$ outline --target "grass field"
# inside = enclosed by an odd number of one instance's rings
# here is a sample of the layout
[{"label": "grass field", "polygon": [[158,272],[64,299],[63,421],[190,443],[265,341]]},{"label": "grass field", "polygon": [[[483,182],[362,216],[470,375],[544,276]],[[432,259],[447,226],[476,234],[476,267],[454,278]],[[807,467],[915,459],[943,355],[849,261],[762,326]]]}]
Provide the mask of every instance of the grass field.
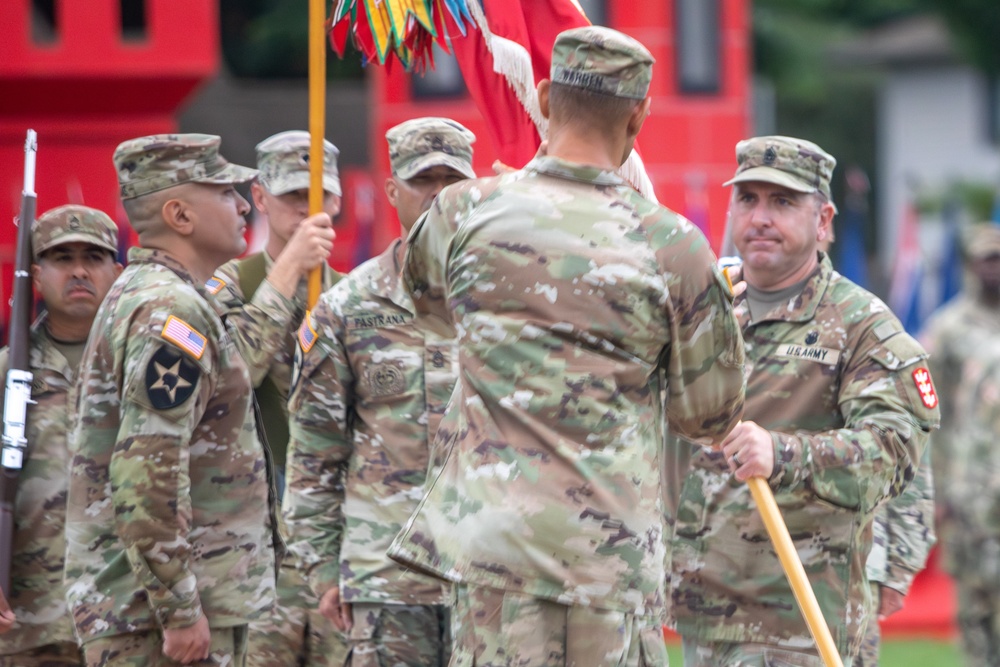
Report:
[{"label": "grass field", "polygon": [[[956,644],[952,642],[915,639],[897,639],[884,642],[880,661],[880,667],[961,667],[963,663],[960,652]],[[683,662],[679,644],[669,642],[668,647],[671,667],[683,667]]]}]

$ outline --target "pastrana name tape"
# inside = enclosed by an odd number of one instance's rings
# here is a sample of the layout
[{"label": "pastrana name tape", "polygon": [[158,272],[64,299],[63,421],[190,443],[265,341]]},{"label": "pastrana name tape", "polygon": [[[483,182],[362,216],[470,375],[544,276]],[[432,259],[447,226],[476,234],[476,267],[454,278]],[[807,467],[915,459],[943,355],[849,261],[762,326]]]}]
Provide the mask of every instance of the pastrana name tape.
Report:
[{"label": "pastrana name tape", "polygon": [[161,332],[161,337],[173,343],[196,359],[200,359],[205,351],[207,340],[204,336],[184,321],[172,315],[167,320]]}]

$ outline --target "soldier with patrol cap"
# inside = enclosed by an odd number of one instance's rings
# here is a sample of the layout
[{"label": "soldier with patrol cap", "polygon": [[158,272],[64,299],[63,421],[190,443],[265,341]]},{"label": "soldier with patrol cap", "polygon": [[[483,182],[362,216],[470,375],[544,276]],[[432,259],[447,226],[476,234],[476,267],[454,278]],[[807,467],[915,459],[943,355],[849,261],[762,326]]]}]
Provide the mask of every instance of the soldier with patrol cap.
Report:
[{"label": "soldier with patrol cap", "polygon": [[[206,286],[227,309],[226,319],[235,332],[235,342],[249,368],[266,440],[274,461],[279,501],[283,491],[288,433],[287,401],[295,349],[295,334],[307,308],[307,277],[312,267],[321,266],[323,285],[329,288],[340,276],[325,264],[335,239],[330,220],[340,211],[341,191],[336,159],[339,151],[329,141],[324,141],[323,212],[308,217],[310,135],[303,131],[285,131],[265,139],[256,146],[258,178],[250,187],[254,204],[267,221],[268,236],[264,250],[220,267]],[[342,664],[346,649],[340,638],[316,610],[317,602],[292,559],[285,559],[279,568],[277,584],[278,599],[272,614],[250,623],[248,665],[263,667],[281,664],[308,666]]]},{"label": "soldier with patrol cap", "polygon": [[770,484],[845,665],[857,656],[866,622],[876,622],[865,566],[872,544],[872,517],[881,505],[900,494],[914,476],[931,431],[938,422],[937,400],[927,367],[926,353],[880,300],[833,271],[828,255],[816,249],[829,233],[835,211],[829,193],[835,159],[813,143],[789,137],[767,136],[740,141],[736,149],[738,163],[728,210],[735,243],[743,259],[742,277],[748,287],[735,303],[747,348],[748,378],[745,420],[727,437],[721,450],[695,449],[681,492],[673,542],[673,612],[683,643],[685,666],[702,667],[784,664],[818,667],[822,664],[746,485],[749,476],[761,476]]},{"label": "soldier with patrol cap", "polygon": [[249,205],[233,186],[257,176],[255,170],[228,163],[219,153],[220,138],[210,134],[173,134],[142,137],[121,143],[114,154],[123,204],[140,245],[129,250],[129,266],[112,286],[96,317],[79,374],[67,513],[67,562],[68,599],[88,665],[245,665],[248,622],[270,612],[274,597],[275,529],[267,453],[257,436],[251,402],[251,375],[223,318],[225,311],[204,286],[218,266],[245,251],[244,228]]},{"label": "soldier with patrol cap", "polygon": [[410,234],[403,272],[422,329],[457,334],[458,376],[455,392],[438,429],[436,446],[447,455],[423,502],[390,548],[390,557],[454,582],[454,664],[607,665],[666,665],[667,658],[662,636],[665,550],[659,469],[665,420],[673,431],[706,443],[719,442],[741,417],[743,401],[743,347],[725,283],[706,239],[688,220],[640,196],[615,173],[625,160],[649,111],[653,58],[641,43],[617,31],[595,26],[562,32],[553,46],[551,77],[538,83],[540,109],[549,120],[548,151],[521,169],[492,178],[464,181],[445,189]]},{"label": "soldier with patrol cap", "polygon": [[[290,550],[301,555],[314,590],[321,598],[319,610],[348,635],[354,666],[387,664],[420,667],[447,665],[450,651],[446,590],[442,582],[402,567],[387,558],[386,548],[417,506],[433,459],[429,446],[454,384],[452,342],[413,327],[414,306],[399,280],[406,242],[398,238],[380,255],[362,264],[322,297],[297,334],[302,354],[291,399],[289,485],[283,510],[291,535]],[[405,234],[445,186],[476,176],[471,163],[474,135],[457,122],[443,118],[417,118],[394,127],[386,133],[392,173],[384,185]]]},{"label": "soldier with patrol cap", "polygon": [[[33,402],[27,412],[27,457],[17,486],[10,603],[17,620],[10,633],[0,638],[0,666],[82,665],[82,656],[73,633],[73,624],[66,605],[63,575],[65,552],[64,529],[68,481],[67,462],[68,396],[76,378],[86,340],[101,302],[123,267],[117,262],[118,229],[104,212],[81,205],[67,205],[50,210],[38,218],[32,227],[33,279],[36,292],[43,300],[46,307],[31,327],[29,347]],[[0,353],[0,377],[5,377],[8,369],[7,349]],[[6,388],[0,384],[0,405]]]}]

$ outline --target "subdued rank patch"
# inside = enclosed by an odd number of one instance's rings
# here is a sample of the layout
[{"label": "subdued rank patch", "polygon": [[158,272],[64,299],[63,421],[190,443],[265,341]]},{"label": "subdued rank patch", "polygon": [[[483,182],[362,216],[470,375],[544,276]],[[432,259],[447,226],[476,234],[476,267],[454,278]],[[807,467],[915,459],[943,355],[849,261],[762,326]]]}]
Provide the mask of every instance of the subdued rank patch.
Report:
[{"label": "subdued rank patch", "polygon": [[927,368],[921,367],[916,369],[911,373],[916,387],[923,403],[927,408],[932,409],[938,405],[938,400],[934,386],[929,372]]},{"label": "subdued rank patch", "polygon": [[164,345],[151,357],[146,370],[146,386],[148,398],[154,408],[164,410],[179,406],[194,394],[200,375],[200,368],[183,354],[170,346]]},{"label": "subdued rank patch", "polygon": [[779,347],[775,354],[780,357],[790,357],[810,360],[829,365],[834,366],[838,364],[840,357],[840,351],[833,349],[792,344],[786,344]]},{"label": "subdued rank patch", "polygon": [[214,276],[205,283],[205,288],[211,295],[216,295],[228,284],[220,278]]},{"label": "subdued rank patch", "polygon": [[41,377],[33,377],[31,385],[31,396],[37,396],[43,394],[49,391],[49,386]]},{"label": "subdued rank patch", "polygon": [[298,333],[298,341],[304,354],[309,352],[314,345],[317,339],[317,335],[315,331],[311,326],[309,313],[307,314],[299,328]]},{"label": "subdued rank patch", "polygon": [[208,340],[200,333],[183,320],[171,315],[167,320],[161,332],[161,337],[173,343],[196,359],[200,359],[204,352]]},{"label": "subdued rank patch", "polygon": [[405,385],[403,372],[394,364],[390,362],[386,362],[369,366],[365,372],[365,378],[369,387],[369,392],[373,397],[388,396],[401,393]]}]

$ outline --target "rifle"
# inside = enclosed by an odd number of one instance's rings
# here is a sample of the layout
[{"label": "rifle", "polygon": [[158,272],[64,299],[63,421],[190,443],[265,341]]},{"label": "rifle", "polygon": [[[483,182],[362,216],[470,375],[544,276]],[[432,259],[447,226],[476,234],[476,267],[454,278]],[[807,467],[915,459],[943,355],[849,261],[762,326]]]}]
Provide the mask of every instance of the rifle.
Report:
[{"label": "rifle", "polygon": [[31,270],[32,257],[31,246],[31,229],[36,215],[36,195],[34,191],[36,144],[36,132],[28,129],[25,145],[24,183],[20,211],[17,221],[18,232],[15,270],[13,283],[9,332],[9,366],[7,370],[3,412],[2,452],[0,452],[0,587],[9,599],[11,595],[10,584],[13,538],[15,525],[14,508],[18,478],[22,468],[27,441],[25,436],[27,407],[31,400],[32,375],[29,364],[29,329],[33,300]]}]

